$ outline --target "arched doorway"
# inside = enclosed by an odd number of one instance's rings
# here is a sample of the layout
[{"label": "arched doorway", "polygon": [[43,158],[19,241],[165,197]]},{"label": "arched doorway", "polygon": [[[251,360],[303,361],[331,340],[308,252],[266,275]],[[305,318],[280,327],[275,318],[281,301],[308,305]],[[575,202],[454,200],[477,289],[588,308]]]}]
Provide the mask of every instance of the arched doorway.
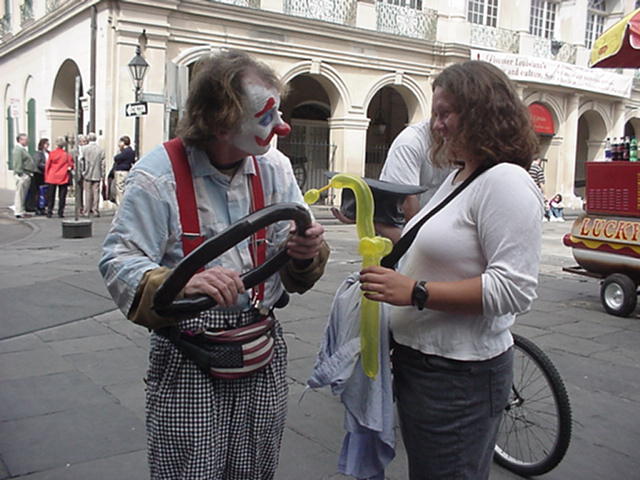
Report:
[{"label": "arched doorway", "polygon": [[324,173],[333,168],[333,158],[336,147],[330,143],[330,132],[328,120],[331,115],[331,102],[328,94],[323,85],[310,74],[303,74],[293,78],[289,83],[290,92],[284,100],[281,106],[283,117],[292,127],[291,133],[286,137],[278,139],[278,149],[290,158],[294,172],[299,186],[303,191],[312,188],[318,188],[324,186],[328,180]]},{"label": "arched doorway", "polygon": [[408,111],[403,97],[392,87],[387,86],[380,89],[373,97],[367,109],[367,117],[371,120],[367,133],[365,167],[365,177],[372,178],[378,178],[382,169],[389,148],[393,140],[406,126],[408,122]]},{"label": "arched doorway", "polygon": [[574,194],[579,197],[585,200],[586,166],[586,162],[592,161],[596,161],[604,157],[603,147],[606,135],[606,126],[604,121],[600,114],[594,110],[590,110],[581,115],[578,121],[578,130],[576,148],[576,153],[574,167]]},{"label": "arched doorway", "polygon": [[[75,137],[76,132],[83,132],[83,120],[82,109],[78,108],[79,117],[77,123],[75,118],[76,112],[76,101],[77,103],[75,88],[76,76],[81,78],[79,69],[76,63],[70,59],[66,59],[59,69],[54,82],[51,100],[51,106],[47,111],[47,115],[51,122],[51,135],[53,139],[59,136]],[[80,81],[80,89],[79,96],[83,96],[82,87],[82,81]]]}]

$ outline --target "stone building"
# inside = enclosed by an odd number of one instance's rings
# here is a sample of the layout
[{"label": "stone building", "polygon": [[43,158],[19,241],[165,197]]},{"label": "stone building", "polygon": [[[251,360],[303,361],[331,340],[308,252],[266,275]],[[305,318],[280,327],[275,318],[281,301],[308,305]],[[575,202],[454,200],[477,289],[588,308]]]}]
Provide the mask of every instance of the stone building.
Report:
[{"label": "stone building", "polygon": [[[290,157],[304,189],[325,184],[324,171],[331,170],[378,176],[389,144],[405,125],[429,116],[432,78],[448,64],[478,57],[500,65],[517,83],[523,99],[531,108],[542,143],[541,156],[546,159],[547,194],[562,193],[570,206],[578,206],[584,190],[584,162],[602,158],[605,138],[640,134],[640,90],[635,86],[633,70],[616,71],[587,69],[591,44],[603,30],[639,5],[631,0],[224,0],[4,0],[0,4],[0,104],[3,112],[0,133],[0,187],[13,188],[10,153],[18,132],[27,132],[34,148],[39,138],[96,131],[110,159],[115,152],[118,138],[125,134],[134,139],[137,123],[129,103],[147,102],[147,114],[139,117],[139,148],[142,153],[170,137],[183,110],[192,67],[200,56],[221,48],[239,48],[272,65],[292,88],[282,107],[284,117],[293,127],[292,134],[277,145]],[[138,96],[127,67],[138,48],[149,66]]]}]

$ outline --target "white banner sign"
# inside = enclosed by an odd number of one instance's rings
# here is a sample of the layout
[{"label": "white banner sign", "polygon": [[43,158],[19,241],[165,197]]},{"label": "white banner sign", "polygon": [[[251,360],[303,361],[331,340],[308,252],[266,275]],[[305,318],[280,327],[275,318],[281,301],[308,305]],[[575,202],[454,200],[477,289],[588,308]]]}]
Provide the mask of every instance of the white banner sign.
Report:
[{"label": "white banner sign", "polygon": [[599,68],[589,68],[542,58],[531,57],[507,53],[471,50],[471,59],[486,61],[502,69],[514,81],[533,82],[565,87],[581,90],[602,93],[608,95],[629,98],[631,93],[633,77],[619,74]]}]

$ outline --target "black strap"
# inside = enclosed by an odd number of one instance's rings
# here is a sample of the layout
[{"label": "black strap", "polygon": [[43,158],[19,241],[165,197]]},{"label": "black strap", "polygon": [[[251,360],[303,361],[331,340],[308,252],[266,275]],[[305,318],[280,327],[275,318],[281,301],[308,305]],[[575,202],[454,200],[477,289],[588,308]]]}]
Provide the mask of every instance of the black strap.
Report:
[{"label": "black strap", "polygon": [[426,214],[405,234],[401,238],[394,246],[391,252],[381,260],[381,266],[388,268],[394,268],[400,258],[404,255],[415,238],[418,232],[425,222],[443,208],[475,179],[489,168],[489,166],[483,166],[478,168],[453,191],[443,200]]}]

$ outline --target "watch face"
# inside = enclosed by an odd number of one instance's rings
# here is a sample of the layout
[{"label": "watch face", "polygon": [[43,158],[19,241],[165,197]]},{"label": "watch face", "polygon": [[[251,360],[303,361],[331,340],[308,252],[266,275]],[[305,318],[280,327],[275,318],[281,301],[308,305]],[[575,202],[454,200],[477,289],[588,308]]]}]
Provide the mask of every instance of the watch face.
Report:
[{"label": "watch face", "polygon": [[417,307],[421,311],[424,307],[428,297],[428,294],[425,287],[425,282],[416,282],[416,284],[414,287],[412,298],[413,305]]}]

